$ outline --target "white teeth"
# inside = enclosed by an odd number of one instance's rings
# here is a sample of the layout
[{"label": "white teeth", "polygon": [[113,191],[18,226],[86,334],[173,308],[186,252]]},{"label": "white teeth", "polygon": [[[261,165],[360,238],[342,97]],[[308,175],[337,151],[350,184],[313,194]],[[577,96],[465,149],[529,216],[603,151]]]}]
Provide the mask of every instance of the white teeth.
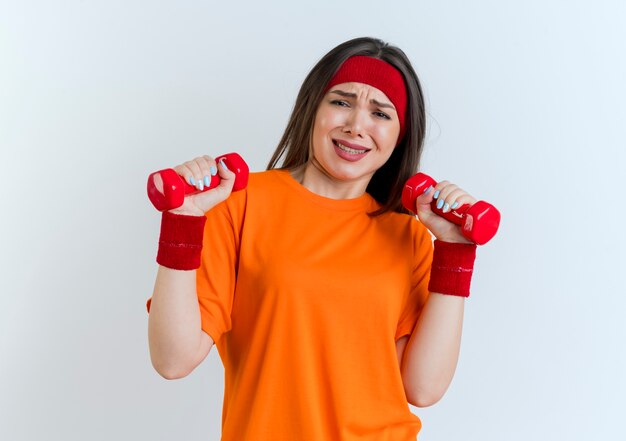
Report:
[{"label": "white teeth", "polygon": [[338,142],[336,142],[337,146],[342,150],[352,154],[358,154],[366,152],[366,150],[359,150],[353,149],[342,144]]}]

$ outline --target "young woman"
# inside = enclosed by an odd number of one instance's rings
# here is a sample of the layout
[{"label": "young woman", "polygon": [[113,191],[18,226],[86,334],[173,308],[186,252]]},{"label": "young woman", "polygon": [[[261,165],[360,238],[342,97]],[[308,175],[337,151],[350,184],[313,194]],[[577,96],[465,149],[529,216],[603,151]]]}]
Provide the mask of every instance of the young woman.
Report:
[{"label": "young woman", "polygon": [[422,425],[407,405],[429,406],[441,399],[453,377],[460,347],[464,300],[468,293],[476,246],[462,237],[459,227],[431,212],[430,204],[434,197],[446,211],[477,200],[446,180],[417,198],[415,210],[420,220],[406,213],[400,201],[403,184],[417,170],[424,137],[425,117],[423,98],[417,76],[403,51],[374,38],[359,38],[341,44],[322,58],[304,81],[285,133],[265,172],[251,173],[247,189],[231,193],[235,175],[208,155],[175,167],[176,172],[200,190],[216,172],[222,177],[219,187],[186,198],[182,207],[163,213],[158,256],[159,269],[149,311],[149,340],[152,363],[161,376],[170,379],[185,377],[203,360],[215,343],[225,368],[225,390],[221,436],[223,441],[302,440],[414,440]]}]

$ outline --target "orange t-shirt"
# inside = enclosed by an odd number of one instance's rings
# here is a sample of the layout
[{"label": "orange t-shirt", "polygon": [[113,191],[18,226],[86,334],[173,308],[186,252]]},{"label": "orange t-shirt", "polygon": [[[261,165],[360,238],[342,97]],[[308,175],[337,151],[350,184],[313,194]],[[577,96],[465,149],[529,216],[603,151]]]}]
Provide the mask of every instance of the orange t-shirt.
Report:
[{"label": "orange t-shirt", "polygon": [[412,216],[394,212],[371,218],[367,214],[380,206],[369,194],[350,200],[334,200],[312,193],[292,178],[287,170],[272,170],[250,175],[248,189],[236,193],[207,213],[201,267],[197,272],[197,289],[203,329],[215,342],[225,369],[225,388],[222,419],[222,441],[357,441],[414,441],[422,423],[409,409],[398,364],[395,340],[411,333],[428,295],[428,281],[432,257],[432,239],[427,229]]}]

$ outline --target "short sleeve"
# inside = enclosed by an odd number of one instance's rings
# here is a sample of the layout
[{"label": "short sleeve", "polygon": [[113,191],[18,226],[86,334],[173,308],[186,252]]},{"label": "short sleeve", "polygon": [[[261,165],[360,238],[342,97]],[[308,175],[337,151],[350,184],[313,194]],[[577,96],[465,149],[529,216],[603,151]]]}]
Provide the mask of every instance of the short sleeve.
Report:
[{"label": "short sleeve", "polygon": [[412,222],[413,248],[413,270],[411,276],[411,287],[409,295],[400,316],[396,332],[395,339],[396,340],[403,336],[411,334],[426,302],[429,294],[428,287],[432,262],[433,250],[433,243],[431,234],[425,226],[416,220]]},{"label": "short sleeve", "polygon": [[206,214],[207,219],[204,232],[201,265],[197,271],[196,286],[201,317],[201,325],[203,330],[217,343],[223,334],[229,331],[232,327],[231,314],[236,283],[241,231],[245,209],[246,190],[233,193],[228,199],[211,210]]}]

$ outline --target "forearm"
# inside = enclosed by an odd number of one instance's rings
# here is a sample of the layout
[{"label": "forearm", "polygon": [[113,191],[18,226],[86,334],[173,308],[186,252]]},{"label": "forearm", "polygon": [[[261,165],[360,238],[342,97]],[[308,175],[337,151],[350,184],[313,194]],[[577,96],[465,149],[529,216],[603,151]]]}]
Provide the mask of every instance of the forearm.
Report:
[{"label": "forearm", "polygon": [[188,374],[200,361],[202,338],[201,321],[196,291],[196,270],[182,271],[159,266],[151,303],[148,326],[149,346],[152,363],[155,369],[163,376],[167,378],[179,378]]},{"label": "forearm", "polygon": [[404,353],[401,369],[404,384],[409,402],[420,407],[425,407],[433,404],[441,399],[452,380],[456,368],[460,350],[465,298],[456,296],[431,293],[426,303],[408,343]]}]

